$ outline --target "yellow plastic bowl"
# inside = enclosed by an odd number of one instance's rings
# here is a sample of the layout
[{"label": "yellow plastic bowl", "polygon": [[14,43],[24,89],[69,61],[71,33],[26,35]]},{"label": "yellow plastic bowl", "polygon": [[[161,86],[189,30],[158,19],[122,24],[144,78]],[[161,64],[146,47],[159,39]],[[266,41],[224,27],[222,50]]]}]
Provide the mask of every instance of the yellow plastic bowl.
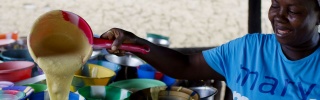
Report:
[{"label": "yellow plastic bowl", "polygon": [[115,76],[115,72],[110,69],[107,68],[99,65],[93,64],[87,64],[83,66],[88,68],[83,68],[77,71],[74,76],[71,86],[71,91],[75,92],[80,88],[85,86],[100,85],[107,86],[109,82],[112,77]]}]

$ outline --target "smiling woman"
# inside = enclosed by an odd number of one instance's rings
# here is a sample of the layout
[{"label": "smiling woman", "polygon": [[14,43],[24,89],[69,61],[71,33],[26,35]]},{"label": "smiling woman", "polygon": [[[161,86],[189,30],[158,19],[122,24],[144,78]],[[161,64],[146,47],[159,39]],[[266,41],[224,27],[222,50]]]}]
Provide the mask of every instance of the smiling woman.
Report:
[{"label": "smiling woman", "polygon": [[184,54],[168,48],[156,45],[144,39],[137,37],[134,33],[117,28],[110,29],[109,32],[102,34],[101,38],[110,39],[115,39],[113,44],[114,48],[109,53],[118,54],[122,52],[115,52],[122,42],[133,40],[131,43],[148,45],[150,48],[150,53],[143,55],[134,53],[159,71],[174,78],[180,79],[197,80],[205,80],[210,79],[226,81],[233,94],[233,99],[240,100],[269,100],[273,99],[294,100],[299,100],[320,99],[320,39],[318,29],[320,18],[320,9],[317,0],[271,0],[272,3],[269,9],[269,18],[275,34],[249,34],[233,40],[218,47],[193,54]]},{"label": "smiling woman", "polygon": [[[302,0],[290,0],[286,1],[282,0],[272,0],[272,4],[269,11],[269,19],[275,32],[278,41],[282,44],[283,50],[286,56],[290,59],[295,60],[300,59],[310,54],[315,50],[318,45],[319,39],[318,28],[320,16],[319,14],[320,8],[317,1],[316,0],[312,0],[312,2],[306,2]],[[298,52],[303,50],[306,53],[299,53],[297,54],[292,52]]]}]

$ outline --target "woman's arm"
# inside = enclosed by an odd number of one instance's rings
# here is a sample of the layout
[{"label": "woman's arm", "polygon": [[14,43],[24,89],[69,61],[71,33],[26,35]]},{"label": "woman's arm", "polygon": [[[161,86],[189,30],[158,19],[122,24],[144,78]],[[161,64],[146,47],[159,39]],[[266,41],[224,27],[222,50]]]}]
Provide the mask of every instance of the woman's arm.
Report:
[{"label": "woman's arm", "polygon": [[113,28],[102,35],[101,38],[109,39],[114,40],[112,50],[108,50],[109,52],[115,54],[120,55],[125,52],[122,50],[118,50],[117,47],[118,47],[123,43],[132,43],[140,45],[146,45],[150,47],[150,52],[147,54],[133,53],[154,67],[159,71],[170,76],[178,79],[197,80],[205,80],[209,79],[220,80],[225,80],[225,78],[221,75],[215,71],[208,65],[204,59],[202,53],[198,53],[190,55],[186,55],[169,48],[164,47],[156,45],[144,39],[140,38],[136,36],[132,33],[121,29],[115,28]]}]

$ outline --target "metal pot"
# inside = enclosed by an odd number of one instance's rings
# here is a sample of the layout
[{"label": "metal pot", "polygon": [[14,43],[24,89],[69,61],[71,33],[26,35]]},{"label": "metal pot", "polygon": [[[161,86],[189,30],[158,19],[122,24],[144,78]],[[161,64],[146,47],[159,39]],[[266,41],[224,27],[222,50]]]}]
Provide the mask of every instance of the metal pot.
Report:
[{"label": "metal pot", "polygon": [[146,39],[151,42],[158,45],[166,47],[169,47],[170,44],[169,37],[163,36],[158,34],[152,33],[147,33],[147,38]]},{"label": "metal pot", "polygon": [[110,62],[118,64],[123,66],[130,67],[137,67],[145,63],[145,62],[140,59],[137,57],[133,55],[129,54],[127,54],[123,56],[119,56],[112,54],[107,54],[109,55],[105,55],[105,59],[109,61]]},{"label": "metal pot", "polygon": [[200,100],[214,100],[214,96],[218,91],[216,88],[212,87],[205,86],[202,86],[198,87],[191,87],[190,89],[197,92],[200,96]]},{"label": "metal pot", "polygon": [[119,56],[112,54],[107,54],[106,56],[105,54],[105,59],[110,62],[121,65],[122,67],[120,71],[117,73],[119,73],[116,78],[115,81],[117,81],[129,79],[137,78],[137,67],[143,64],[145,64],[145,62],[139,58],[131,54],[127,54],[123,56]]},{"label": "metal pot", "polygon": [[170,43],[168,40],[164,39],[150,38],[148,36],[147,40],[155,44],[166,47],[169,47]]}]

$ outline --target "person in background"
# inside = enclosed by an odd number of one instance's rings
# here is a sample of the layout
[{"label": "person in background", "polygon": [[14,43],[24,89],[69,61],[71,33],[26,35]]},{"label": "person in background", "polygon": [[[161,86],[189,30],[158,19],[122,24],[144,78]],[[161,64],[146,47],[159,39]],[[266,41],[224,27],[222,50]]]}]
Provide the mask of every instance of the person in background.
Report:
[{"label": "person in background", "polygon": [[109,50],[110,53],[121,55],[126,52],[117,48],[123,43],[132,43],[142,45],[148,45],[151,51],[147,54],[133,53],[150,64],[158,70],[170,76],[178,79],[199,80],[205,80],[210,79],[226,81],[227,85],[232,91],[234,100],[270,100],[274,99],[281,100],[320,100],[320,41],[318,29],[320,22],[320,8],[317,0],[271,0],[272,4],[269,10],[268,16],[274,30],[274,34],[249,34],[239,38],[230,41],[218,47],[191,55],[187,55],[168,48],[159,46],[151,43],[146,40],[139,37],[128,31],[117,28],[113,28],[101,35],[101,38],[114,40],[112,49]]}]

